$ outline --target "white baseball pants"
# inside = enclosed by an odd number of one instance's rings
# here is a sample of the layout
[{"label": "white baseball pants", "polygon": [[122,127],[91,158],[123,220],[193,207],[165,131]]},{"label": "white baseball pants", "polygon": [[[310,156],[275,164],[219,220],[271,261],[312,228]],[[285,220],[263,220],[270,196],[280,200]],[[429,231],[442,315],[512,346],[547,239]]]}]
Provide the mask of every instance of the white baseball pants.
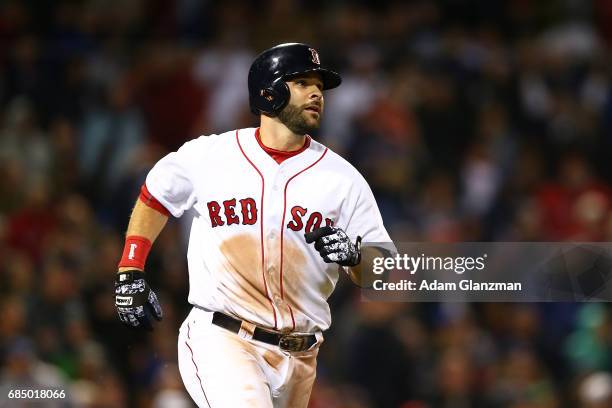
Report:
[{"label": "white baseball pants", "polygon": [[278,347],[250,339],[248,331],[241,329],[240,333],[236,334],[211,323],[213,313],[194,307],[180,328],[178,339],[178,365],[184,385],[192,398],[200,408],[233,408],[240,407],[263,408],[294,408],[307,407],[316,374],[316,359],[322,338],[309,350],[302,352],[285,352]]}]

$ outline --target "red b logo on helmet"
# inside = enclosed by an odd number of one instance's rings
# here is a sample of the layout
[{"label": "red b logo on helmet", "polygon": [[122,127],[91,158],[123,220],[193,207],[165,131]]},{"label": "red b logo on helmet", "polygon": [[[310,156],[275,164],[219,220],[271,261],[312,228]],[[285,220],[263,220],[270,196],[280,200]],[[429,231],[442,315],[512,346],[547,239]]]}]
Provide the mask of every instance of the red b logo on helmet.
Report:
[{"label": "red b logo on helmet", "polygon": [[311,57],[312,62],[318,65],[320,65],[320,61],[319,56],[316,50],[312,48],[309,48],[310,52],[311,52],[312,58]]}]

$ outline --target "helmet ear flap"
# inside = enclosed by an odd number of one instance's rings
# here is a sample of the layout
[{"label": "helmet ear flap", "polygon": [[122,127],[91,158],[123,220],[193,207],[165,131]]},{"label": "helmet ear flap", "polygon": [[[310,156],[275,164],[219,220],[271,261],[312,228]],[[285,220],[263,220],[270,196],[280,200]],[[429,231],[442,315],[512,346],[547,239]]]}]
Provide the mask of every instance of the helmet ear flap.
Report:
[{"label": "helmet ear flap", "polygon": [[260,94],[260,96],[264,98],[268,103],[273,103],[276,98],[276,94],[272,88],[268,86],[268,88],[261,89]]},{"label": "helmet ear flap", "polygon": [[[270,113],[275,115],[286,106],[289,101],[290,97],[290,92],[288,86],[285,82],[283,78],[276,78],[272,83],[270,87],[261,91],[267,95],[263,97],[270,103]],[[271,97],[271,100],[267,99]]]},{"label": "helmet ear flap", "polygon": [[259,112],[253,112],[257,114],[262,113],[269,115],[275,115],[287,105],[290,97],[290,92],[287,85],[282,78],[277,78],[267,87],[260,89],[258,95],[256,95],[256,108]]}]

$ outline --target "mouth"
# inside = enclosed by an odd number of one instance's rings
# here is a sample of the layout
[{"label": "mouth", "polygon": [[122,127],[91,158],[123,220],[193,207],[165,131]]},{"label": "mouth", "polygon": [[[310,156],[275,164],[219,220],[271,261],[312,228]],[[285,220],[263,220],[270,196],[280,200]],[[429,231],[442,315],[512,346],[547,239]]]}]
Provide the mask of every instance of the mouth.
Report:
[{"label": "mouth", "polygon": [[319,114],[320,114],[320,110],[321,110],[320,106],[316,105],[310,105],[303,109],[306,111],[313,112]]}]

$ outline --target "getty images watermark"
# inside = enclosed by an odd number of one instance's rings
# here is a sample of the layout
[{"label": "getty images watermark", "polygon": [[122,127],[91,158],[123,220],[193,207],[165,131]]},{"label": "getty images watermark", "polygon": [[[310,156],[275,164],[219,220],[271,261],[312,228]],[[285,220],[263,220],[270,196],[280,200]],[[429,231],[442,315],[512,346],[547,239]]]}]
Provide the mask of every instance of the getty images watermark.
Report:
[{"label": "getty images watermark", "polygon": [[396,247],[389,243],[370,243],[366,245],[385,248],[383,255],[369,260],[370,274],[364,274],[363,290],[362,295],[367,300],[392,301],[473,301],[490,302],[593,301],[612,301],[612,243],[530,243],[508,242],[482,243],[471,242],[451,244],[413,243],[399,243]]},{"label": "getty images watermark", "polygon": [[[479,257],[461,256],[452,257],[428,256],[422,254],[416,257],[405,254],[398,254],[390,257],[377,257],[373,259],[372,271],[376,276],[392,271],[403,271],[412,275],[418,272],[435,271],[445,271],[461,275],[467,272],[485,270],[485,262],[488,256],[486,253]],[[402,279],[397,282],[386,282],[381,278],[373,281],[373,290],[444,291],[478,291],[482,290],[493,291],[522,291],[522,282],[483,282],[470,279],[462,279],[458,282],[434,279],[430,280],[424,278],[417,281],[410,279]]]}]

